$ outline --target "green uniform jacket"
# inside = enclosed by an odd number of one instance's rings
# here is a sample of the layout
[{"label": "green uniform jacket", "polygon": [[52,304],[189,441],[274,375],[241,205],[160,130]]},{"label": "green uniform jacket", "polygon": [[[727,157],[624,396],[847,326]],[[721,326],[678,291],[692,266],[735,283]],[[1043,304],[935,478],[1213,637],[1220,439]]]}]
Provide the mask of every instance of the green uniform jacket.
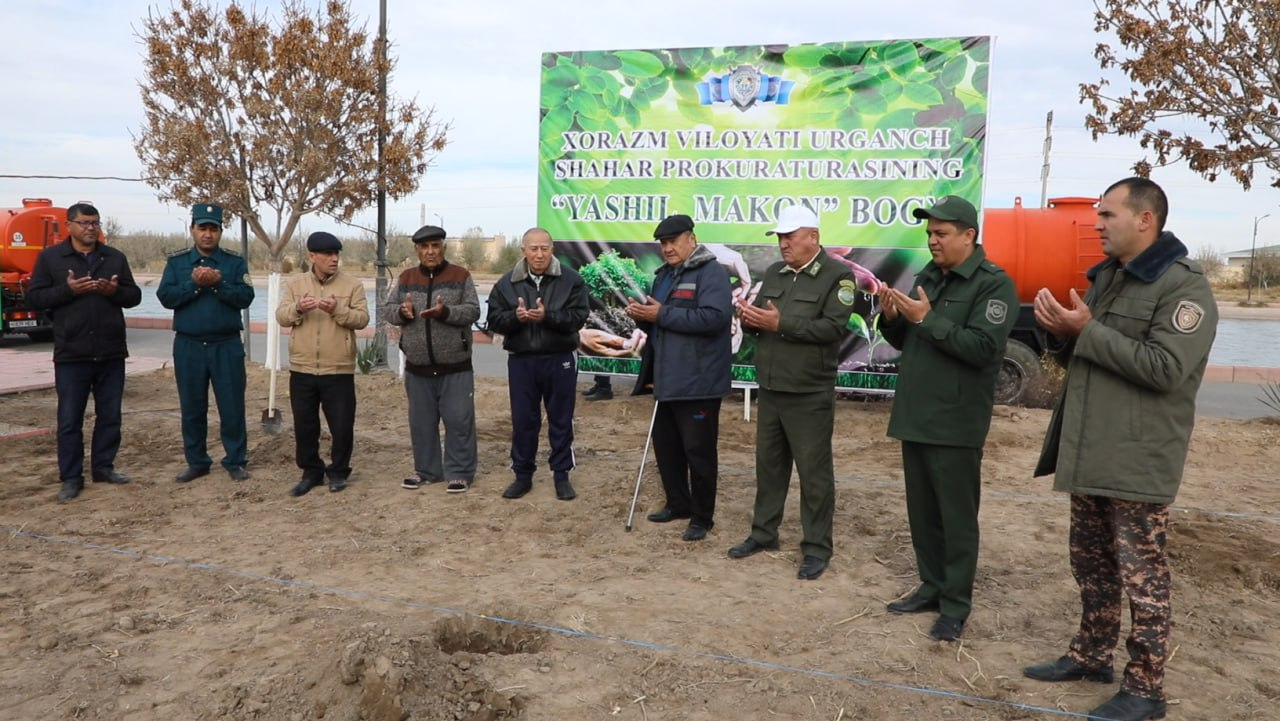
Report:
[{"label": "green uniform jacket", "polygon": [[766,271],[754,305],[764,308],[770,300],[781,313],[779,332],[757,331],[758,343],[755,353],[758,386],[767,390],[800,393],[833,390],[839,361],[840,344],[845,335],[856,292],[853,274],[846,266],[829,258],[821,248],[818,254],[805,269],[797,273],[791,271],[784,262],[775,263]]},{"label": "green uniform jacket", "polygon": [[900,316],[891,322],[881,315],[880,330],[886,340],[902,353],[888,435],[904,441],[968,448],[982,448],[991,422],[995,383],[1019,307],[1015,286],[1004,270],[986,258],[982,245],[976,246],[970,257],[947,273],[930,261],[915,278],[910,296],[916,297],[915,287],[922,287],[932,306],[920,324],[914,324]]},{"label": "green uniform jacket", "polygon": [[1156,243],[1124,266],[1110,258],[1088,272],[1092,284],[1084,299],[1093,316],[1076,339],[1056,356],[1068,369],[1063,392],[1054,411],[1035,475],[1056,473],[1054,488],[1059,491],[1162,504],[1172,503],[1180,485],[1195,414],[1195,401],[1216,333],[1218,307],[1200,265],[1187,258],[1187,248],[1171,233],[1163,232]]},{"label": "green uniform jacket", "polygon": [[[238,334],[243,328],[241,311],[250,306],[255,296],[254,288],[247,281],[248,273],[246,261],[237,254],[219,247],[206,258],[194,246],[169,255],[156,296],[164,307],[174,310],[173,328],[175,332],[199,339],[212,339]],[[213,286],[198,286],[192,278],[193,269],[200,266],[213,268],[221,272],[221,280]]]}]

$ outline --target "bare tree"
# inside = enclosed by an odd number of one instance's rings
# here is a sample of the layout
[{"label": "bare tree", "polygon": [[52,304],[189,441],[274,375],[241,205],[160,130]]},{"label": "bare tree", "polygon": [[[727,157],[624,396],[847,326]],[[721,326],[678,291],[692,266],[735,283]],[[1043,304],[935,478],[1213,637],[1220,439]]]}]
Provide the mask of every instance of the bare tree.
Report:
[{"label": "bare tree", "polygon": [[[1185,161],[1189,168],[1212,181],[1224,173],[1249,190],[1259,165],[1272,172],[1271,185],[1280,188],[1280,14],[1273,0],[1106,0],[1095,4],[1096,31],[1114,35],[1120,46],[1099,42],[1094,53],[1103,71],[1119,70],[1129,78],[1131,90],[1111,95],[1107,78],[1080,86],[1081,98],[1093,107],[1085,123],[1095,139],[1104,134],[1138,137],[1141,147],[1155,152],[1155,167]],[[1166,123],[1174,118],[1184,122],[1189,118],[1201,121],[1204,137],[1168,129]],[[1145,157],[1133,165],[1136,173],[1147,176],[1154,164]]]},{"label": "bare tree", "polygon": [[[252,234],[268,247],[272,269],[277,269],[301,218],[310,213],[322,213],[344,221],[376,201],[379,181],[376,147],[380,129],[385,133],[383,178],[388,195],[396,199],[414,191],[432,159],[446,145],[448,125],[434,120],[434,109],[421,110],[414,102],[387,97],[385,121],[379,112],[379,74],[393,64],[380,58],[377,39],[353,24],[350,8],[341,0],[329,0],[312,12],[299,0],[285,0],[278,23],[234,0],[221,12],[203,0],[176,0],[167,12],[149,11],[140,38],[144,41],[146,77],[140,85],[146,123],[134,138],[135,148],[160,199],[182,203],[215,202],[248,221]],[[274,228],[269,229],[259,212],[264,206],[274,211]]]},{"label": "bare tree", "polygon": [[1221,273],[1225,266],[1224,262],[1221,255],[1217,249],[1209,245],[1201,245],[1195,253],[1194,259],[1203,269],[1206,275],[1211,281],[1216,280]]}]

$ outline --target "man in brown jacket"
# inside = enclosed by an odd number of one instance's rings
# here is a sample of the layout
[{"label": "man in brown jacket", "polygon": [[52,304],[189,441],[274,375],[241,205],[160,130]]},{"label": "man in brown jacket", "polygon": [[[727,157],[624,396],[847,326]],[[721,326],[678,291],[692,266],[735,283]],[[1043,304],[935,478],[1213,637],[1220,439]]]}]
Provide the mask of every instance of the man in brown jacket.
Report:
[{"label": "man in brown jacket", "polygon": [[[290,327],[290,384],[291,406],[294,415],[296,463],[302,470],[302,478],[290,492],[294,496],[301,496],[328,479],[330,492],[338,492],[345,488],[350,474],[356,404],[354,381],[356,342],[355,331],[366,327],[370,319],[363,283],[339,271],[340,240],[328,232],[315,232],[308,237],[307,246],[311,271],[291,277],[284,288],[275,317],[282,327]],[[322,409],[332,437],[331,461],[326,467],[319,454],[320,423],[318,414]]]}]

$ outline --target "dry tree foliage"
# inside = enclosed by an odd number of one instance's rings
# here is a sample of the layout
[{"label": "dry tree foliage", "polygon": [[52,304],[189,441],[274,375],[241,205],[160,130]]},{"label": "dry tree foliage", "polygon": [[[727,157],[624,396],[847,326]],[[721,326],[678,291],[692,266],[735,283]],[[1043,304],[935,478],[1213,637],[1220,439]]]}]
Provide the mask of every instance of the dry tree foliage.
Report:
[{"label": "dry tree foliage", "polygon": [[[146,121],[134,138],[135,148],[161,200],[189,204],[214,201],[248,222],[254,236],[264,243],[277,266],[302,216],[318,212],[344,220],[376,201],[379,185],[377,147],[380,128],[384,134],[384,189],[394,199],[413,193],[432,159],[446,145],[448,125],[435,119],[433,108],[422,109],[413,101],[387,97],[385,117],[380,111],[379,79],[384,68],[389,75],[393,63],[378,52],[378,38],[355,25],[349,7],[341,0],[330,0],[312,12],[299,0],[286,0],[276,21],[234,1],[221,11],[202,0],[176,0],[167,11],[150,11],[139,34],[145,48],[145,77],[140,86]],[[274,228],[269,231],[258,211],[263,208],[274,210]]]},{"label": "dry tree foliage", "polygon": [[[1141,147],[1155,152],[1155,167],[1185,161],[1189,168],[1212,181],[1224,173],[1249,190],[1259,165],[1273,172],[1271,185],[1280,188],[1280,6],[1272,0],[1105,0],[1095,3],[1096,31],[1115,36],[1119,46],[1099,42],[1094,53],[1103,71],[1121,71],[1132,84],[1128,93],[1109,94],[1109,79],[1080,85],[1081,99],[1093,108],[1085,123],[1095,139],[1106,134],[1138,137]],[[1184,127],[1188,117],[1199,123],[1206,138],[1168,129],[1171,120]],[[1145,158],[1133,165],[1138,175],[1148,175],[1154,164]]]}]

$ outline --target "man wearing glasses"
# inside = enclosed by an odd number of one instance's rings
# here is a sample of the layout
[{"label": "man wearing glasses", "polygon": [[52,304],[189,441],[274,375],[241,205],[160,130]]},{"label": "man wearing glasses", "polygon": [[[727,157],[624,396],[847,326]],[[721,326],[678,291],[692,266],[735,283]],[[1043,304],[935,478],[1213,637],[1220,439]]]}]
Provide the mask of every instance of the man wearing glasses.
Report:
[{"label": "man wearing glasses", "polygon": [[157,294],[163,307],[174,310],[174,366],[181,411],[181,421],[186,468],[174,479],[183,484],[208,474],[213,462],[207,451],[208,399],[210,385],[219,411],[220,434],[225,456],[221,463],[233,480],[242,481],[251,477],[246,469],[248,444],[244,400],[246,384],[245,354],[242,336],[242,311],[251,304],[256,293],[250,282],[245,258],[220,247],[224,211],[220,206],[204,203],[193,206],[190,230],[194,245],[169,255]]},{"label": "man wearing glasses", "polygon": [[57,499],[65,502],[77,497],[84,487],[84,457],[83,422],[89,396],[94,395],[95,419],[91,452],[91,476],[94,483],[125,484],[129,479],[115,470],[115,458],[121,442],[121,411],[125,374],[125,359],[128,355],[123,308],[138,306],[142,296],[124,254],[102,243],[98,209],[87,203],[77,203],[68,208],[69,240],[48,247],[38,255],[27,296],[31,307],[47,311],[54,324],[54,346],[55,386],[58,399],[57,452],[61,488]]}]

